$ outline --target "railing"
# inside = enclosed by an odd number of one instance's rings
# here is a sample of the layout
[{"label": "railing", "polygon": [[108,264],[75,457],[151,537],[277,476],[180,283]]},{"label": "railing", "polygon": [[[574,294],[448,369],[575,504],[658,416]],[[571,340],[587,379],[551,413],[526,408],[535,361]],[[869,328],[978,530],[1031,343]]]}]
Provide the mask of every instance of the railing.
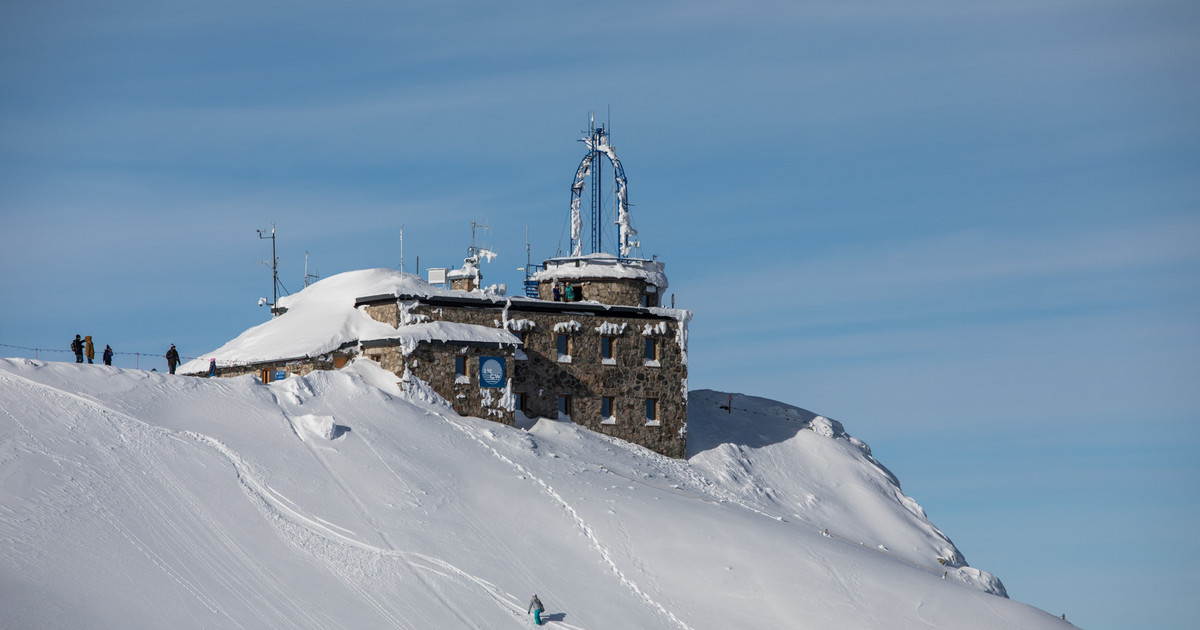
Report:
[{"label": "railing", "polygon": [[[120,352],[114,351],[114,365],[116,356],[132,356],[135,360],[134,369],[141,369],[141,362],[147,362],[147,369],[157,370],[159,366],[166,367],[165,352],[148,353],[144,352]],[[32,358],[37,360],[57,360],[57,356],[53,359],[54,353],[74,355],[73,350],[65,349],[31,347],[0,343],[0,348],[11,348],[33,354]],[[102,349],[98,352],[93,363],[102,363]],[[197,357],[186,357],[181,355],[180,360],[181,364]]]}]

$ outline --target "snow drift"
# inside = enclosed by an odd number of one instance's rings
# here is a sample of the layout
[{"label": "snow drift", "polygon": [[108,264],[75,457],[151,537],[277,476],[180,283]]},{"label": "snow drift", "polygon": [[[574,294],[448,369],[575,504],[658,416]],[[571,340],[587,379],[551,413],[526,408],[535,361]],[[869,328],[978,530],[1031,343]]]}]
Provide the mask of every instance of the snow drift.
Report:
[{"label": "snow drift", "polygon": [[862,445],[835,423],[779,403],[737,396],[730,414],[725,393],[692,393],[689,461],[673,460],[561,421],[539,420],[515,428],[454,414],[438,402],[403,398],[393,376],[370,362],[264,385],[252,378],[205,379],[88,365],[0,359],[0,605],[7,628],[523,628],[531,622],[525,612],[530,593],[539,593],[551,625],[566,628],[1008,628],[1071,627],[1039,610],[985,591],[1003,592],[997,580],[970,567]]}]

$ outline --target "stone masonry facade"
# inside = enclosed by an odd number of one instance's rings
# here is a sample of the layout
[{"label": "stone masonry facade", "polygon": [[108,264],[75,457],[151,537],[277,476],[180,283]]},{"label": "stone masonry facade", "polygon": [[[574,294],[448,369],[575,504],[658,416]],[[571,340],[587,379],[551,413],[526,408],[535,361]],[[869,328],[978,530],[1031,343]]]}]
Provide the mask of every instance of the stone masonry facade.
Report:
[{"label": "stone masonry facade", "polygon": [[363,355],[380,363],[380,367],[403,377],[407,368],[410,374],[422,380],[443,398],[447,400],[460,415],[474,415],[510,426],[514,424],[511,387],[487,388],[480,386],[479,366],[481,357],[497,358],[504,363],[506,375],[512,375],[515,347],[499,347],[494,344],[480,344],[465,342],[423,342],[406,355],[400,345],[392,340],[379,340],[362,342]]},{"label": "stone masonry facade", "polygon": [[[561,412],[588,429],[647,447],[668,457],[686,458],[686,344],[685,323],[669,315],[634,306],[610,306],[594,303],[566,303],[538,300],[496,300],[485,297],[380,297],[360,298],[356,304],[377,320],[395,326],[404,321],[444,321],[507,329],[523,342],[506,357],[506,370],[511,382],[511,403],[530,417],[555,417]],[[480,353],[498,353],[495,346],[476,348],[457,343],[424,343],[406,356],[396,347],[388,348],[363,341],[363,353],[367,356],[377,355],[382,367],[402,376],[407,368],[463,413],[477,414],[512,425],[513,413],[503,414],[502,391],[481,394],[477,372]],[[467,375],[456,374],[455,356],[466,356]]]},{"label": "stone masonry facade", "polygon": [[[263,382],[268,383],[276,380],[275,375],[281,371],[288,377],[305,375],[317,370],[333,370],[342,368],[358,354],[356,346],[348,348],[341,348],[331,353],[314,358],[302,358],[218,366],[216,376],[222,377],[235,377],[245,375],[253,375]],[[207,375],[206,370],[195,375]]]},{"label": "stone masonry facade", "polygon": [[[607,278],[602,280],[581,279],[568,281],[574,288],[576,301],[587,300],[613,305],[639,305],[644,303],[648,306],[658,306],[658,296],[654,293],[647,294],[645,281],[638,279],[617,279]],[[538,287],[539,299],[553,301],[553,282],[540,282]],[[560,291],[568,280],[559,282]]]}]

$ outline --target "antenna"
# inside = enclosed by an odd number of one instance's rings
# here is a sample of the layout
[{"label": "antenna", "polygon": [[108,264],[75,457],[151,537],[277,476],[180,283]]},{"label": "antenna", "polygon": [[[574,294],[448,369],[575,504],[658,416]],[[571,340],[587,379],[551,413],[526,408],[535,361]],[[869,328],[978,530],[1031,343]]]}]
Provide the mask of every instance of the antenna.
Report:
[{"label": "antenna", "polygon": [[[587,253],[602,253],[604,249],[603,239],[604,215],[607,207],[617,228],[616,233],[610,246],[620,258],[626,258],[634,247],[630,238],[636,235],[629,218],[626,177],[611,140],[610,131],[602,124],[596,125],[596,115],[593,111],[589,116],[589,127],[581,141],[586,144],[588,150],[576,171],[575,178],[571,188],[571,256],[581,256]],[[585,252],[587,238],[583,233],[585,228],[582,213],[583,196],[585,187],[590,190],[590,251]],[[612,166],[610,190],[606,193],[602,191],[605,178],[603,171],[604,160]]]},{"label": "antenna", "polygon": [[603,164],[600,158],[600,144],[606,144],[606,131],[603,126],[596,128],[594,124],[594,114],[591,132],[593,156],[593,171],[591,183],[592,203],[591,209],[592,229],[592,236],[591,249],[592,253],[602,252],[601,224],[602,186],[602,168]]},{"label": "antenna", "polygon": [[308,264],[309,252],[305,251],[305,264],[304,287],[306,288],[315,281],[320,279],[319,273],[315,271],[311,274],[308,271]]},{"label": "antenna", "polygon": [[404,260],[404,227],[402,226],[400,230],[400,261],[399,268],[403,273],[405,269]]},{"label": "antenna", "polygon": [[[260,239],[270,239],[272,242],[272,258],[270,263],[273,271],[273,297],[271,303],[266,303],[264,298],[259,300],[260,306],[265,305],[270,305],[273,314],[275,314],[275,307],[278,301],[278,290],[279,286],[278,273],[278,258],[276,252],[276,243],[275,224],[272,223],[269,237],[266,234],[266,229],[261,229],[257,230]],[[267,261],[259,261],[260,264],[267,264]]]},{"label": "antenna", "polygon": [[531,248],[529,236],[529,227],[527,223],[526,228],[526,248],[527,258],[525,266],[517,270],[524,272],[523,286],[527,297],[538,299],[539,294],[538,289],[538,282],[532,279],[533,274],[538,270],[539,266],[531,263]]},{"label": "antenna", "polygon": [[470,247],[468,249],[469,256],[476,257],[478,252],[486,250],[486,248],[481,246],[479,247],[476,246],[476,229],[481,229],[485,232],[492,228],[485,223],[481,224],[472,219],[472,238]]}]

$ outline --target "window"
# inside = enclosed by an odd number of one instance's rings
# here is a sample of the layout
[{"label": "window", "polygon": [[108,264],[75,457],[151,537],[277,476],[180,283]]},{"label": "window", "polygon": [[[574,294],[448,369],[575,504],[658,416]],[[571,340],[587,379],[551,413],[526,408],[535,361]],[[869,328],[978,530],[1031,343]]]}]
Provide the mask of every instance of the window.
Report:
[{"label": "window", "polygon": [[645,360],[647,365],[658,365],[658,348],[657,339],[648,336],[645,340]]},{"label": "window", "polygon": [[455,356],[455,383],[465,383],[469,382],[469,378],[467,374],[466,360],[466,356],[462,355]]},{"label": "window", "polygon": [[514,410],[528,415],[526,412],[526,395],[522,392],[514,392]]},{"label": "window", "polygon": [[601,424],[616,424],[616,420],[614,412],[614,397],[601,397]]},{"label": "window", "polygon": [[610,336],[601,336],[601,357],[602,363],[609,365],[615,365],[616,361],[614,355],[614,338]]},{"label": "window", "polygon": [[370,355],[371,360],[375,361],[376,363],[381,362],[382,355],[380,354],[374,354]]},{"label": "window", "polygon": [[559,395],[558,400],[558,410],[560,415],[571,416],[571,395]]},{"label": "window", "polygon": [[557,334],[557,344],[558,362],[571,362],[571,352],[570,335],[563,333]]},{"label": "window", "polygon": [[518,338],[521,343],[520,347],[516,348],[514,351],[514,359],[519,360],[527,360],[527,356],[525,350],[528,346],[529,339],[526,332],[522,331],[512,331],[512,334]]},{"label": "window", "polygon": [[657,417],[657,400],[652,398],[647,398],[645,402],[646,422],[647,426],[658,426],[660,423]]}]

